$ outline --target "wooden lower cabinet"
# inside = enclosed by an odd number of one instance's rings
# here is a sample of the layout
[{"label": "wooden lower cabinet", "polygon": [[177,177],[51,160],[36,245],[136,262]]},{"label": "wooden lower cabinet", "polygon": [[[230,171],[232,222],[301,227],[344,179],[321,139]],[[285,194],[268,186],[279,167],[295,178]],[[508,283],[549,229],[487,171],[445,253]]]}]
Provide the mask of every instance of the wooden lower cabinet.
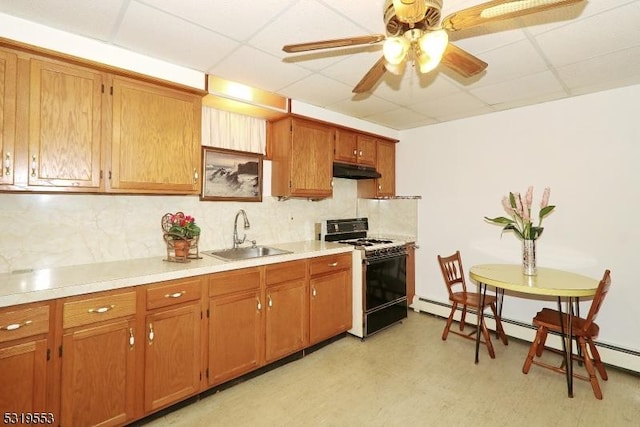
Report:
[{"label": "wooden lower cabinet", "polygon": [[191,396],[200,391],[201,370],[201,337],[202,321],[201,298],[201,281],[200,277],[181,279],[148,286],[146,290],[146,299],[147,313],[145,321],[144,352],[144,414],[150,413]]},{"label": "wooden lower cabinet", "polygon": [[280,359],[304,348],[308,342],[308,289],[306,281],[306,260],[283,263],[266,266],[266,284],[265,347],[265,359],[267,363]]},{"label": "wooden lower cabinet", "polygon": [[103,426],[122,425],[134,418],[136,354],[140,347],[140,340],[136,330],[136,293],[133,289],[71,298],[63,302],[63,330],[61,351],[61,407],[60,426]]},{"label": "wooden lower cabinet", "polygon": [[262,274],[260,268],[251,268],[209,275],[208,364],[208,385],[213,386],[237,377],[260,367],[264,360],[264,300],[261,287]]},{"label": "wooden lower cabinet", "polygon": [[43,304],[12,307],[0,310],[0,407],[6,412],[20,413],[49,412],[53,413],[53,408],[48,403],[47,397],[51,378],[49,342],[50,314],[50,307],[48,303]]},{"label": "wooden lower cabinet", "polygon": [[352,254],[321,257],[310,261],[310,292],[309,325],[310,345],[315,344],[344,332],[351,328],[352,318]]}]

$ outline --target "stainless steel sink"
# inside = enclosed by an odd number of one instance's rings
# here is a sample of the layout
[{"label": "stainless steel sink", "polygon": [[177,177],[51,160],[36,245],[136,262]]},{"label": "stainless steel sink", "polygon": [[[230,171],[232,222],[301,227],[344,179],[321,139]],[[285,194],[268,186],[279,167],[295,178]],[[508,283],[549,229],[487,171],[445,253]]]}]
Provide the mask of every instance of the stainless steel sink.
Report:
[{"label": "stainless steel sink", "polygon": [[293,252],[267,246],[253,246],[251,247],[246,247],[231,249],[227,249],[212,251],[204,251],[203,253],[226,261],[241,260],[277,255],[293,253]]}]

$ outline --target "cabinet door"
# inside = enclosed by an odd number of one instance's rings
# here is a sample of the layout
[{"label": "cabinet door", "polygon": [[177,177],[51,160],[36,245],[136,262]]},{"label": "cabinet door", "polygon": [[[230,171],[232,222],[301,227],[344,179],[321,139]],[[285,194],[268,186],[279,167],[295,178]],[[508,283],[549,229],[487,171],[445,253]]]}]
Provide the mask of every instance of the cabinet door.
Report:
[{"label": "cabinet door", "polygon": [[359,164],[376,167],[377,150],[377,141],[374,137],[366,135],[357,135],[357,160]]},{"label": "cabinet door", "polygon": [[0,152],[1,160],[0,185],[5,184],[9,185],[14,183],[15,138],[15,119],[16,97],[16,73],[17,59],[16,55],[8,51],[0,49]]},{"label": "cabinet door", "polygon": [[103,79],[100,73],[91,69],[33,59],[31,61],[29,123],[28,182],[30,186],[62,187],[75,187],[84,191],[97,191],[100,185],[102,97]]},{"label": "cabinet door", "polygon": [[349,163],[357,163],[357,156],[358,152],[357,139],[358,135],[354,132],[343,129],[336,129],[335,145],[334,152],[334,159],[336,162]]},{"label": "cabinet door", "polygon": [[145,351],[145,411],[148,413],[181,400],[198,392],[200,383],[200,302],[165,310],[147,315],[146,320]]},{"label": "cabinet door", "polygon": [[298,279],[267,288],[266,293],[266,363],[272,362],[295,352],[303,348],[307,340],[307,299],[306,284],[304,279]]},{"label": "cabinet door", "polygon": [[201,98],[196,95],[120,77],[113,77],[112,122],[110,168],[111,177],[109,190],[117,192],[134,192],[195,194],[199,193],[200,148]]},{"label": "cabinet door", "polygon": [[209,359],[208,366],[209,374],[208,385],[211,386],[219,384],[253,370],[259,367],[262,363],[263,343],[264,338],[263,329],[263,315],[264,305],[261,299],[259,289],[235,294],[211,298],[210,303],[209,336]]},{"label": "cabinet door", "polygon": [[306,120],[294,119],[292,123],[291,177],[291,195],[316,198],[332,196],[334,128],[326,125]]},{"label": "cabinet door", "polygon": [[311,278],[310,283],[310,344],[314,344],[337,335],[351,328],[351,275],[350,270],[342,270],[331,274]]},{"label": "cabinet door", "polygon": [[79,426],[100,425],[104,426],[121,425],[133,418],[134,404],[135,350],[138,338],[135,333],[135,320],[122,319],[96,325],[91,325],[63,333],[61,385],[61,415],[60,426]]},{"label": "cabinet door", "polygon": [[378,141],[377,158],[377,167],[382,176],[381,178],[377,179],[377,197],[395,196],[395,143],[384,141]]},{"label": "cabinet door", "polygon": [[34,339],[0,348],[0,395],[0,408],[16,413],[39,412],[45,411],[45,405],[47,369],[47,339]]}]

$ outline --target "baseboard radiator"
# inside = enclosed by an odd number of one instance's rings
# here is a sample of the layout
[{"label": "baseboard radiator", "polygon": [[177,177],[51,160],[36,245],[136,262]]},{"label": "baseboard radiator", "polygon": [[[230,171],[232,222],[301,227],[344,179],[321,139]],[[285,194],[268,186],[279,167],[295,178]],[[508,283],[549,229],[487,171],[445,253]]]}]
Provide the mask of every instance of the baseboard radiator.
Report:
[{"label": "baseboard radiator", "polygon": [[[605,364],[617,367],[631,372],[640,375],[640,352],[601,342],[596,341],[595,343],[602,359]],[[446,319],[449,315],[451,310],[451,304],[441,302],[428,299],[423,297],[415,296],[410,306],[414,311],[432,314]],[[528,342],[532,341],[535,335],[535,329],[532,325],[515,320],[509,319],[503,317],[502,322],[505,332],[508,336],[523,340]],[[547,341],[547,346],[558,349],[562,349],[562,342],[559,336],[554,334],[549,334]],[[485,320],[489,328],[495,330],[495,323],[493,315],[485,313]],[[467,323],[475,324],[477,319],[474,314],[468,313],[466,319]],[[454,320],[459,320],[460,316],[456,315]]]}]

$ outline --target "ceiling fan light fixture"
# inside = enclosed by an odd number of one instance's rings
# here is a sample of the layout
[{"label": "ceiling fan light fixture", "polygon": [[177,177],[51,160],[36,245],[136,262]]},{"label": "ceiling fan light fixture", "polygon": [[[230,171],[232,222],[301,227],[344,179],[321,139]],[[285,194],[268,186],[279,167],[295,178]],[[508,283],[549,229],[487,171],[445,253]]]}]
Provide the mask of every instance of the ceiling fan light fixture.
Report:
[{"label": "ceiling fan light fixture", "polygon": [[441,58],[448,44],[448,35],[446,31],[439,29],[441,30],[429,31],[427,32],[419,38],[418,42],[421,51],[434,58]]},{"label": "ceiling fan light fixture", "polygon": [[422,51],[417,57],[417,61],[419,68],[420,73],[426,74],[435,69],[439,64],[441,60],[441,57],[432,57]]},{"label": "ceiling fan light fixture", "polygon": [[410,24],[414,24],[424,19],[427,9],[425,0],[393,0],[393,6],[397,17],[399,21]]},{"label": "ceiling fan light fixture", "polygon": [[403,37],[390,37],[385,40],[383,47],[383,54],[388,64],[395,65],[399,64],[404,61],[408,51],[409,47],[409,42]]}]

